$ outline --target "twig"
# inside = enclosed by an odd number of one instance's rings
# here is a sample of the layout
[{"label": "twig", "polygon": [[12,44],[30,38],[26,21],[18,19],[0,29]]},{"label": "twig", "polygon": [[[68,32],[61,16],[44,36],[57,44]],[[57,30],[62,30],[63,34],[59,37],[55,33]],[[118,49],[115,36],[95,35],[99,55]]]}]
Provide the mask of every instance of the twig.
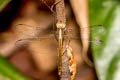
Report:
[{"label": "twig", "polygon": [[63,35],[66,23],[65,11],[64,0],[59,1],[61,0],[55,0],[55,3],[57,3],[56,8],[56,17],[57,21],[56,25],[59,31],[59,54],[58,52],[59,55],[58,62],[59,60],[58,64],[59,62],[58,69],[58,73],[60,77],[60,80],[70,80],[71,74],[70,76],[69,62],[69,58],[66,56],[67,52],[64,53],[64,55],[62,55],[63,53],[63,49],[62,49],[64,44],[62,43],[65,43],[61,41],[63,41],[62,33]]},{"label": "twig", "polygon": [[[64,6],[64,0],[62,0],[60,1],[60,0],[55,0],[57,4],[58,3],[58,4],[56,5],[56,15],[57,15],[56,18],[57,18],[57,23],[63,23],[63,24],[66,24],[66,17],[65,17],[65,6]],[[58,3],[59,2],[59,3]]]}]

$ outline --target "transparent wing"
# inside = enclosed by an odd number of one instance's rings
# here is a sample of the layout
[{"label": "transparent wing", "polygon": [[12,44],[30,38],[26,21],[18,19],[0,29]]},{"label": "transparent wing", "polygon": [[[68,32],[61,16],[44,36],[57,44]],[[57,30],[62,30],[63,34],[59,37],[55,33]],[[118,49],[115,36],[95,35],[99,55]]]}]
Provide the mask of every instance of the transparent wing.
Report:
[{"label": "transparent wing", "polygon": [[[106,33],[105,29],[103,25],[94,25],[89,27],[90,31],[91,40],[90,38],[89,42],[93,42],[97,44],[97,45],[101,43],[103,44],[104,41],[102,40],[103,39],[98,36],[104,36],[105,32]],[[65,37],[71,40],[75,40],[73,39],[77,40],[80,40],[80,33],[75,31],[74,32],[72,28],[67,30],[67,35],[65,35]],[[80,28],[81,30],[85,28]],[[87,26],[86,28],[88,28]]]},{"label": "transparent wing", "polygon": [[19,24],[15,26],[15,33],[17,36],[17,40],[15,44],[17,47],[20,46],[25,45],[23,46],[28,45],[29,42],[35,40],[36,40],[39,41],[37,40],[42,41],[49,38],[55,38],[52,36],[54,36],[51,31],[52,31],[50,27],[50,29],[46,29],[42,27],[38,27],[25,24]]},{"label": "transparent wing", "polygon": [[17,24],[15,27],[15,32],[17,36],[23,38],[21,39],[26,38],[33,38],[47,34],[50,34],[52,30],[51,28],[47,28],[47,29],[41,26],[40,27],[36,26],[33,26],[25,24]]},{"label": "transparent wing", "polygon": [[[82,28],[79,29],[82,30],[86,28],[89,28],[90,29],[90,33],[91,31],[93,36],[94,33],[94,35],[103,34],[105,33],[105,29],[103,25],[91,25],[93,26]],[[73,30],[74,29],[71,28],[67,29],[67,34],[72,36],[76,35],[74,36],[79,35],[80,35],[80,32],[73,31]]]},{"label": "transparent wing", "polygon": [[[47,47],[48,46],[47,44],[53,40],[56,40],[56,37],[58,37],[58,35],[54,33],[52,29],[43,30],[42,32],[41,28],[42,29],[41,27],[37,27],[24,24],[19,24],[16,26],[16,30],[18,37],[19,35],[19,39],[17,40],[15,45],[18,46],[20,46],[24,44],[24,45],[28,45],[29,42],[37,40],[38,41],[42,44],[40,45],[43,45]],[[100,35],[104,35],[105,34],[105,30],[103,26],[101,25],[95,25],[88,27],[90,28],[91,36],[91,40],[89,40],[89,42],[93,42],[97,44],[98,45],[102,43],[103,45],[104,41],[100,38],[96,36]],[[66,31],[66,34],[63,35],[65,40],[66,40],[68,44],[68,41],[77,41],[77,42],[81,40],[80,38],[80,34],[78,30],[78,32],[72,28],[68,28]],[[57,41],[53,41],[56,42],[57,45]],[[82,27],[81,30],[83,29]],[[86,28],[88,28],[87,26]],[[52,47],[52,44],[51,45]]]}]

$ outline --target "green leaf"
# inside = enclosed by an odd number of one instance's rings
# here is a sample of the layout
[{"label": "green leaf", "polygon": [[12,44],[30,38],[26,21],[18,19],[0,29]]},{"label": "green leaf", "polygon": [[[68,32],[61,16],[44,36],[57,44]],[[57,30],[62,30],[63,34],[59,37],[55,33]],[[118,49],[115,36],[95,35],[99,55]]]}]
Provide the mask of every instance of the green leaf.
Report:
[{"label": "green leaf", "polygon": [[104,32],[100,34],[98,34],[99,30],[95,30],[91,32],[91,39],[93,40],[97,38],[98,39],[104,41],[96,45],[96,43],[91,43],[92,50],[95,66],[95,67],[98,77],[99,80],[120,80],[120,0],[89,0],[89,5],[90,25],[97,25],[101,24],[104,30]]},{"label": "green leaf", "polygon": [[1,56],[0,57],[0,80],[30,80],[28,78],[24,76],[16,69],[4,58]]},{"label": "green leaf", "polygon": [[4,9],[11,0],[0,0],[0,12]]}]

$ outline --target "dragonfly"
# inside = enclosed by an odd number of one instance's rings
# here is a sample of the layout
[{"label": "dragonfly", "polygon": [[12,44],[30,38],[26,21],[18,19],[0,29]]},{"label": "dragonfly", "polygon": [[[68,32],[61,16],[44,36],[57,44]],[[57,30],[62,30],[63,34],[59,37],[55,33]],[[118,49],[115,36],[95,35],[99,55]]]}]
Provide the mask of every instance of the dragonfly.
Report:
[{"label": "dragonfly", "polygon": [[[48,30],[43,30],[42,32],[41,27],[33,26],[25,24],[19,24],[15,26],[17,34],[20,35],[19,39],[16,41],[15,46],[19,47],[19,46],[23,45],[25,46],[29,44],[29,41],[36,40],[41,42],[42,43],[43,43],[42,47],[43,46],[47,47],[48,46],[47,43],[48,42],[51,40],[55,40],[57,42],[54,42],[58,45],[61,45],[59,44],[58,44],[59,30],[58,32],[56,28],[56,30],[53,28],[54,29],[50,28],[46,29]],[[70,45],[71,41],[81,41],[80,35],[79,31],[76,31],[79,29],[74,29],[74,27],[66,27],[65,32],[66,33],[62,34],[63,38],[64,45],[63,43],[62,50],[64,54],[64,51],[66,51],[66,45]],[[88,41],[91,43],[95,43],[98,46],[104,43],[104,42],[100,37],[99,39],[98,35],[103,35],[105,34],[105,30],[103,25],[92,25],[94,26],[90,26],[90,32],[92,32],[92,36],[90,37],[94,36],[94,39]],[[53,46],[53,44],[49,45],[52,46]],[[84,28],[79,28],[82,29]],[[60,66],[59,64],[59,66],[58,69]],[[57,71],[60,72],[62,71]],[[86,28],[88,28],[87,26]],[[45,50],[44,48],[43,50]],[[59,72],[58,74],[60,74]],[[46,49],[47,51],[47,48]]]},{"label": "dragonfly", "polygon": [[[25,46],[29,45],[29,42],[35,40],[39,41],[46,47],[48,46],[47,43],[48,42],[51,40],[55,40],[57,42],[54,42],[58,45],[60,45],[56,43],[58,43],[58,39],[59,35],[58,31],[51,28],[49,28],[45,30],[43,30],[42,32],[41,27],[33,26],[25,24],[18,24],[15,26],[16,30],[16,34],[20,36],[19,37],[15,43],[15,46],[18,47]],[[106,31],[105,30],[104,26],[102,25],[92,25],[94,26],[90,26],[90,32],[92,32],[90,36],[91,36],[91,39],[87,41],[91,42],[89,43],[93,43],[97,46],[102,45],[104,45],[104,39],[103,41],[101,37],[99,37],[99,35],[104,36]],[[65,48],[65,45],[70,45],[72,41],[78,41],[80,42],[81,40],[79,31],[75,31],[79,29],[74,29],[74,27],[67,27],[65,31],[65,34],[62,34],[62,35],[64,39],[63,38],[64,42],[63,40],[64,43],[63,48],[63,53],[66,49]],[[84,28],[79,28],[82,29]],[[88,28],[87,26],[86,28]]]},{"label": "dragonfly", "polygon": [[[52,30],[49,28],[48,29],[50,30],[45,31],[47,30],[41,31],[41,27],[37,27],[25,24],[18,24],[14,27],[16,28],[17,35],[20,35],[19,39],[16,41],[15,45],[18,46],[22,41],[23,43],[26,42],[26,43],[32,40],[37,40],[42,41],[48,39],[54,39],[52,38],[56,39],[57,43],[58,42],[58,38],[59,34],[58,36],[58,31]],[[90,32],[92,32],[91,34],[92,36],[90,37],[95,36],[96,36],[94,39],[88,41],[91,43],[95,43],[97,45],[102,44],[104,41],[101,39],[97,37],[99,35],[104,35],[105,33],[105,29],[103,25],[92,25],[94,26],[90,26]],[[65,31],[65,32],[66,33],[61,35],[64,37],[64,40],[67,40],[67,44],[69,44],[71,40],[81,40],[80,35],[80,33],[76,31],[71,27],[69,29],[68,27]],[[84,28],[79,28],[82,29]],[[88,28],[87,26],[86,28]],[[49,35],[46,35],[47,34]]]}]

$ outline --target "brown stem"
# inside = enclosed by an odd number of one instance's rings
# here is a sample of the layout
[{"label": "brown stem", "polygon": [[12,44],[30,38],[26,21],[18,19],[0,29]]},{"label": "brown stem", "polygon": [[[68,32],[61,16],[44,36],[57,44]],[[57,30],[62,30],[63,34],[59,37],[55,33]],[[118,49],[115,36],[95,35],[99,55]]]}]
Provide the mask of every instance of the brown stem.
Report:
[{"label": "brown stem", "polygon": [[71,75],[70,74],[69,65],[68,61],[69,63],[69,60],[67,56],[66,57],[67,52],[66,51],[62,57],[62,73],[60,77],[60,80],[70,80]]},{"label": "brown stem", "polygon": [[[65,52],[63,56],[62,54],[62,59],[59,59],[59,63],[60,64],[62,65],[58,66],[60,72],[59,76],[60,74],[60,80],[70,80],[70,75],[71,77],[69,67],[69,60],[67,56],[65,55],[68,53]],[[56,13],[57,23],[55,24],[61,24],[65,25],[66,23],[65,11],[64,0],[55,0],[55,3],[57,3],[56,8]],[[61,57],[60,52],[59,54],[59,58]],[[64,46],[64,41],[63,44]],[[62,53],[63,55],[63,50]],[[60,61],[61,60],[63,61]],[[60,67],[61,66],[63,67]]]},{"label": "brown stem", "polygon": [[55,0],[57,4],[56,7],[56,13],[57,23],[61,23],[65,24],[66,22],[65,11],[64,0]]}]

